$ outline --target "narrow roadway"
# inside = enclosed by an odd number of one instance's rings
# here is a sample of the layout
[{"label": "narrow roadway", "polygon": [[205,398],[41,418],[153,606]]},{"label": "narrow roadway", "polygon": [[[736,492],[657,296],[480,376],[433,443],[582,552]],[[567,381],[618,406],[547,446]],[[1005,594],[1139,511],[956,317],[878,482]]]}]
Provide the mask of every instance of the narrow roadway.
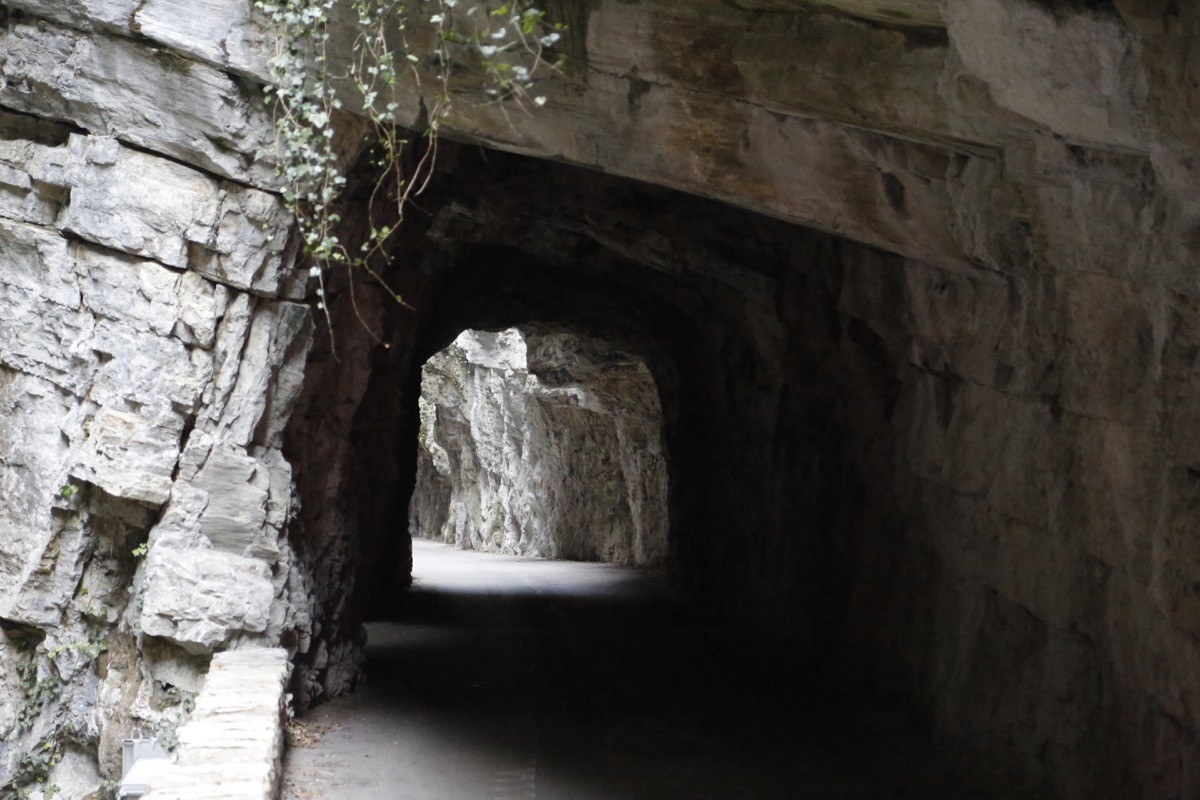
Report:
[{"label": "narrow roadway", "polygon": [[283,800],[738,800],[777,798],[781,800],[963,800],[1017,797],[1014,792],[984,791],[935,756],[925,734],[898,712],[865,701],[831,698],[797,680],[787,653],[739,634],[672,600],[660,578],[606,565],[537,561],[464,552],[421,540],[414,542],[415,581],[402,622],[369,625],[367,682],[357,694],[315,708],[301,723],[319,737],[314,746],[291,748],[285,768]]}]

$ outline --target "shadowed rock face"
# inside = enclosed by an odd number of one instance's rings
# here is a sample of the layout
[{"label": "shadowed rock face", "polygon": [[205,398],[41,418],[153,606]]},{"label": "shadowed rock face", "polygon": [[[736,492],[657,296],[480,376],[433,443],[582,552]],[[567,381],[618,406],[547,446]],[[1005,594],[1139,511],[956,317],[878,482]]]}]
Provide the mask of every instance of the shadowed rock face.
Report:
[{"label": "shadowed rock face", "polygon": [[[417,313],[372,304],[374,324],[394,345],[351,370],[343,356],[339,386],[362,386],[344,463],[364,465],[350,477],[355,539],[312,540],[323,554],[349,547],[340,572],[357,580],[356,613],[378,616],[396,586],[393,566],[407,560],[396,525],[417,468],[414,457],[391,443],[417,440],[418,365],[466,328],[496,330],[529,320],[604,340],[644,360],[660,390],[670,477],[670,564],[685,583],[721,610],[791,641],[814,668],[923,697],[938,725],[1004,759],[1033,766],[1032,746],[1125,759],[1135,746],[1125,736],[1099,737],[1141,701],[1102,701],[1098,687],[1122,685],[1115,663],[1148,663],[1099,630],[1136,612],[1107,602],[1136,562],[1096,555],[1103,536],[1094,505],[1152,503],[1163,467],[1128,434],[1138,425],[1158,426],[1145,401],[1153,389],[1153,307],[1126,283],[1093,275],[940,268],[692,197],[561,166],[463,149],[444,152],[443,173],[422,202],[422,221],[409,232],[406,296]],[[329,373],[313,372],[309,400],[324,410],[311,419],[327,426]],[[1103,791],[1089,772],[1063,771],[1063,792]],[[1128,792],[1143,783],[1132,766],[1107,773]],[[1128,366],[1096,380],[1099,354]],[[1031,726],[997,740],[1016,712]],[[1028,690],[1042,698],[1018,713],[1013,703]],[[295,427],[302,440],[325,441],[315,428]],[[1097,483],[1127,487],[1116,494],[1096,492]],[[307,471],[297,450],[302,494]],[[390,498],[378,486],[401,486]]]},{"label": "shadowed rock face", "polygon": [[[533,320],[639,357],[658,386],[669,472],[669,564],[681,581],[725,613],[794,641],[816,666],[907,693],[945,733],[1019,765],[1068,797],[1163,798],[1199,795],[1200,480],[1199,92],[1196,74],[1200,5],[1166,0],[648,0],[550,4],[571,25],[561,44],[568,65],[541,85],[547,105],[527,116],[481,100],[473,54],[454,50],[456,104],[445,137],[490,148],[445,147],[436,186],[419,201],[389,277],[411,309],[362,284],[352,303],[342,275],[329,285],[337,348],[310,318],[311,293],[264,148],[274,137],[261,89],[271,37],[242,0],[6,0],[0,11],[0,786],[13,779],[21,756],[49,738],[62,743],[76,791],[100,776],[78,765],[96,751],[108,776],[131,725],[171,732],[214,651],[247,643],[285,645],[299,664],[293,688],[303,704],[354,682],[359,620],[384,614],[407,575],[406,505],[415,480],[420,365],[466,328],[496,330]],[[420,120],[420,91],[406,84],[397,100],[409,120]],[[352,242],[362,199],[351,195],[343,216]],[[105,632],[109,653],[82,646]]]},{"label": "shadowed rock face", "polygon": [[409,529],[413,535],[445,541],[461,548],[536,557],[594,561],[653,567],[665,560],[667,545],[667,481],[657,389],[645,364],[598,341],[526,326],[495,333],[467,331],[423,365],[420,402],[421,426],[416,485],[409,506]]}]

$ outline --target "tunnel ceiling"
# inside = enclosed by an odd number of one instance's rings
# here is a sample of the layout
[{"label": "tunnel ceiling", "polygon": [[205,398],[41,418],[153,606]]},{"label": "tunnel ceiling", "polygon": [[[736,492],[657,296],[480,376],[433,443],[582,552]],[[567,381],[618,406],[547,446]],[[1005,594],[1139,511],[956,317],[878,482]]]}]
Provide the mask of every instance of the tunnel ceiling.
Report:
[{"label": "tunnel ceiling", "polygon": [[[739,526],[697,500],[712,489],[706,476],[703,488],[689,486],[689,479],[746,445],[764,448],[771,434],[740,432],[732,421],[743,419],[739,393],[778,392],[788,335],[775,315],[779,284],[802,280],[814,284],[795,289],[796,304],[830,302],[818,275],[795,276],[831,255],[830,238],[707,201],[590,172],[466,148],[448,156],[446,172],[421,202],[429,217],[405,247],[411,274],[429,276],[408,294],[418,309],[415,316],[392,307],[379,327],[401,326],[387,355],[378,359],[356,424],[364,426],[361,440],[387,449],[364,460],[373,475],[389,458],[410,461],[419,365],[465,328],[499,328],[531,320],[607,341],[644,359],[661,393],[667,444],[672,460],[672,530],[680,530],[679,557],[688,562],[687,543],[712,539],[707,546],[727,551],[728,563],[718,571],[730,586],[749,581],[737,565],[752,556],[716,530]],[[828,306],[803,323],[817,331],[832,323]],[[400,506],[379,506],[383,519],[402,512],[407,490],[399,491]],[[387,525],[364,523],[366,535],[391,536]],[[382,582],[395,581],[387,571],[397,558],[380,558]],[[691,530],[683,518],[705,519],[705,533]],[[710,552],[696,570],[709,570],[718,556]],[[406,420],[389,411],[405,403],[410,410]],[[460,194],[459,180],[477,186],[469,195]],[[328,379],[316,372],[312,386],[328,385]],[[745,487],[746,496],[776,489]],[[756,385],[743,388],[742,378],[751,378]],[[774,405],[779,397],[755,401]]]}]

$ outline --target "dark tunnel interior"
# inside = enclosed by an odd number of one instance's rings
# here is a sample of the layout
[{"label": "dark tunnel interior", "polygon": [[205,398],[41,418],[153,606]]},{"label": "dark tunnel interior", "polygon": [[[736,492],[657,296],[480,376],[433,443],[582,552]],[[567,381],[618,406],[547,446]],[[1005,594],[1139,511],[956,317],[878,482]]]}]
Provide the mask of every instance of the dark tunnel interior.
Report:
[{"label": "dark tunnel interior", "polygon": [[[893,256],[719,203],[584,170],[464,146],[444,151],[439,176],[409,215],[392,277],[408,308],[363,281],[350,308],[346,287],[329,289],[331,310],[347,319],[335,353],[314,355],[290,440],[306,522],[296,539],[321,565],[327,624],[351,639],[359,620],[386,617],[403,584],[409,558],[403,521],[415,474],[416,409],[422,363],[465,329],[496,330],[531,320],[607,341],[642,358],[659,388],[670,477],[671,576],[693,596],[759,630],[788,640],[814,660],[834,664],[846,650],[851,617],[874,605],[869,592],[887,593],[887,562],[903,543],[891,494],[892,412],[896,403],[902,281]],[[882,284],[870,287],[878,319],[862,319],[847,309],[848,279],[868,272]],[[875,621],[885,631],[893,620]]]},{"label": "dark tunnel interior", "polygon": [[[754,729],[741,744],[780,762],[760,789],[705,795],[609,787],[607,797],[796,797],[797,765],[786,756],[822,731],[853,739],[872,726],[900,725],[894,738],[863,751],[929,746],[928,715],[913,713],[936,688],[920,670],[933,642],[939,574],[935,558],[906,538],[906,518],[895,497],[896,415],[906,343],[901,258],[709,200],[561,165],[462,146],[444,149],[438,178],[411,209],[389,276],[404,305],[367,283],[330,288],[330,309],[343,332],[335,354],[320,341],[289,438],[303,510],[296,548],[314,564],[326,647],[295,688],[302,706],[343,691],[365,674],[371,703],[403,710],[437,683],[451,697],[468,668],[542,671],[511,680],[541,682],[556,720],[580,702],[612,719],[649,704],[655,725],[674,727],[694,712],[719,728],[690,759],[737,727]],[[409,581],[414,558],[405,523],[416,472],[417,402],[422,364],[466,329],[494,331],[531,321],[603,340],[644,360],[659,387],[669,474],[670,551],[660,592],[648,608],[646,597],[494,596],[487,591],[449,592]],[[911,758],[921,776],[891,783],[859,761],[850,782],[822,797],[987,797],[978,784],[967,791],[926,753]],[[599,689],[595,674],[615,661],[638,665],[628,697]],[[500,714],[509,692],[499,680],[467,714]],[[363,673],[358,668],[363,622],[392,624],[376,628]],[[523,666],[512,650],[530,647],[558,655]],[[587,737],[544,721],[541,736]],[[620,740],[623,722],[590,733]]]}]

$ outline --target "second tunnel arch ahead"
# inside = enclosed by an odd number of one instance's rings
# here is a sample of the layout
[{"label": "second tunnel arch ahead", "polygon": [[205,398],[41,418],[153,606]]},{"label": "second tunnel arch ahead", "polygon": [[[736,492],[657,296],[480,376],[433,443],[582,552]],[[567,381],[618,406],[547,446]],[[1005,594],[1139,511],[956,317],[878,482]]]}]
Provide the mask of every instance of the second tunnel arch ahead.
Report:
[{"label": "second tunnel arch ahead", "polygon": [[421,413],[416,484],[409,506],[409,531],[413,536],[446,542],[459,548],[531,557],[604,562],[639,567],[660,567],[667,553],[667,465],[662,436],[662,415],[657,386],[642,360],[601,340],[533,323],[497,331],[467,330],[426,362],[422,370]]}]

